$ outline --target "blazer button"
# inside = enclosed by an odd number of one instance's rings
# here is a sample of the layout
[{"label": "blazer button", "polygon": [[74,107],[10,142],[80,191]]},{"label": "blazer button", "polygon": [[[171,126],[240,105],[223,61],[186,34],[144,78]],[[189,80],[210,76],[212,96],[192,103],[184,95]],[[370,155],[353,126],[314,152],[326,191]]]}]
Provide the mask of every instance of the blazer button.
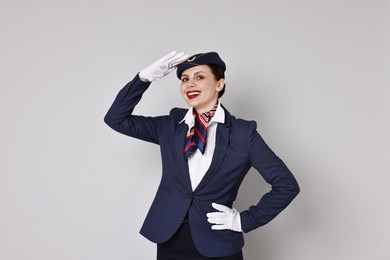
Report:
[{"label": "blazer button", "polygon": [[194,193],[192,192],[190,193],[188,193],[190,199],[193,199],[194,197]]}]

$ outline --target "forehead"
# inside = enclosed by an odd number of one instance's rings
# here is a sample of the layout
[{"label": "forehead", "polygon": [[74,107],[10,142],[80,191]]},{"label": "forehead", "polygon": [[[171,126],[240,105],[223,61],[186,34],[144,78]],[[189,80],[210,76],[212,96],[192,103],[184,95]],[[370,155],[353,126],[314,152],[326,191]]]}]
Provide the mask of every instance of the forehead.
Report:
[{"label": "forehead", "polygon": [[182,72],[182,76],[185,75],[192,75],[199,72],[212,73],[210,68],[208,67],[210,66],[204,65],[198,65],[187,69]]}]

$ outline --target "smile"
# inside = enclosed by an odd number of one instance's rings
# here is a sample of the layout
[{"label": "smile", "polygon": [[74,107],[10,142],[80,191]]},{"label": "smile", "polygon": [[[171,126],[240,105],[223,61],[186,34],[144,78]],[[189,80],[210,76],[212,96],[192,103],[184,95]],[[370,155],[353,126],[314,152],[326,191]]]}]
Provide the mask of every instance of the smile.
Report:
[{"label": "smile", "polygon": [[193,99],[197,97],[202,92],[198,91],[189,91],[187,92],[187,96],[189,99]]}]

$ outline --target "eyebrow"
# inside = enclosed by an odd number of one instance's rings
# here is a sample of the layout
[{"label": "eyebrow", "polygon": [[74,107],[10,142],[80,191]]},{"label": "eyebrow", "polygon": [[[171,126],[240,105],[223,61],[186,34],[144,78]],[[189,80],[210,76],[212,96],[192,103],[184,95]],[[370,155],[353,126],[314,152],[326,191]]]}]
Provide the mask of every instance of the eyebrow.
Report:
[{"label": "eyebrow", "polygon": [[[198,71],[196,72],[192,75],[196,75],[200,73],[203,73],[207,75],[209,74],[203,71]],[[183,73],[181,76],[181,77],[186,76],[188,77],[188,75]]]}]

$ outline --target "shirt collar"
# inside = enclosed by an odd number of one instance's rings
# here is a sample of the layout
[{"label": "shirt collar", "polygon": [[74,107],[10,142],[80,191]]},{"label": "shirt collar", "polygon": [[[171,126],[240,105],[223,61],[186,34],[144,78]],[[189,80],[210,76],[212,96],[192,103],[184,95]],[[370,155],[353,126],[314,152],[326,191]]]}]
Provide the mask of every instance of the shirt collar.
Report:
[{"label": "shirt collar", "polygon": [[[218,105],[216,111],[209,124],[216,123],[220,123],[224,124],[225,122],[225,112],[223,108],[222,107],[220,102],[218,102]],[[182,120],[179,123],[185,122],[188,126],[193,126],[194,124],[193,107],[189,108],[186,114]]]}]

